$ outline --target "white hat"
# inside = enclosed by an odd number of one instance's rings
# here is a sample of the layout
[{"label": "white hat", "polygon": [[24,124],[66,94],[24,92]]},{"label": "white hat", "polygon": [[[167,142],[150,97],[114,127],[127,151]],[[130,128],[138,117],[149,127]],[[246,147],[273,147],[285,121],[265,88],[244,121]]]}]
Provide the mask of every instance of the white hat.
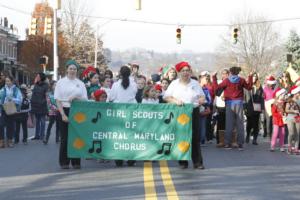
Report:
[{"label": "white hat", "polygon": [[277,83],[276,79],[272,76],[269,76],[267,79],[267,84],[272,85],[276,84]]},{"label": "white hat", "polygon": [[291,87],[290,92],[292,95],[293,93],[293,95],[298,93],[299,91],[300,93],[300,86],[294,86],[292,87]]},{"label": "white hat", "polygon": [[273,96],[275,97],[273,98],[278,97],[281,95],[286,93],[286,90],[283,88],[277,88],[275,91]]}]

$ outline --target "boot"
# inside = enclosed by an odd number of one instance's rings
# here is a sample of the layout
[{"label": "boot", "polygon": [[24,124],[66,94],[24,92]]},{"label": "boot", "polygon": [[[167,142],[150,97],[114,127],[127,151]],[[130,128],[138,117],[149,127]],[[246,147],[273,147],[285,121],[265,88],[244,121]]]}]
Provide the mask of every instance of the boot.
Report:
[{"label": "boot", "polygon": [[226,131],[221,130],[223,131],[219,130],[219,142],[216,146],[219,148],[223,148],[225,144],[224,140],[225,132]]},{"label": "boot", "polygon": [[232,134],[232,142],[231,146],[234,148],[238,148],[239,147],[237,143],[237,133],[235,129]]},{"label": "boot", "polygon": [[10,140],[12,139],[8,140],[8,142],[7,146],[10,148],[14,147],[14,144],[12,140]]},{"label": "boot", "polygon": [[0,140],[0,148],[5,148],[5,145],[4,140]]}]

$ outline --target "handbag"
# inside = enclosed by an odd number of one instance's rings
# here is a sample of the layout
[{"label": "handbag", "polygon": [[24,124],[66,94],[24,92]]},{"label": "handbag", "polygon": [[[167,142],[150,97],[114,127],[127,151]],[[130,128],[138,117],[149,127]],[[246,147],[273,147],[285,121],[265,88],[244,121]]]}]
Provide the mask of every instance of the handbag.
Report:
[{"label": "handbag", "polygon": [[253,94],[251,90],[251,96],[253,108],[254,111],[258,112],[262,112],[261,103],[254,103],[253,98]]},{"label": "handbag", "polygon": [[9,101],[3,104],[3,108],[7,116],[8,115],[12,115],[17,113],[17,110],[16,105],[13,101]]},{"label": "handbag", "polygon": [[29,112],[27,122],[27,127],[30,128],[34,128],[35,127],[33,118],[31,114]]}]

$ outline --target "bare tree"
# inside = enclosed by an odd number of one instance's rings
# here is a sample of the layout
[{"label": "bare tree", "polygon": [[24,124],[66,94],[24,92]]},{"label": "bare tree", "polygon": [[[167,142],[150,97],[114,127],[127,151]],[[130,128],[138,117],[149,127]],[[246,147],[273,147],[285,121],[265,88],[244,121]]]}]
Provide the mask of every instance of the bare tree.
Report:
[{"label": "bare tree", "polygon": [[[87,4],[85,1],[73,0],[67,0],[64,6],[64,11],[62,17],[62,31],[67,42],[69,46],[68,53],[70,58],[74,59],[82,65],[93,65],[94,63],[95,39],[95,31],[92,27],[89,19],[86,13],[90,13],[91,12],[87,6]],[[97,60],[99,65],[105,65],[106,61],[103,55],[103,42],[101,41],[101,37],[98,37],[98,56]]]},{"label": "bare tree", "polygon": [[227,66],[236,65],[241,66],[246,73],[252,70],[259,72],[261,76],[265,76],[267,74],[274,71],[278,62],[280,58],[281,50],[281,46],[279,42],[279,34],[275,31],[272,23],[267,21],[265,17],[256,15],[250,13],[242,16],[237,16],[234,21],[235,26],[231,27],[231,29],[238,28],[238,40],[236,44],[233,42],[233,38],[230,30],[229,34],[222,38],[223,40],[221,44],[217,50],[218,54],[217,59],[217,64],[222,67]]}]

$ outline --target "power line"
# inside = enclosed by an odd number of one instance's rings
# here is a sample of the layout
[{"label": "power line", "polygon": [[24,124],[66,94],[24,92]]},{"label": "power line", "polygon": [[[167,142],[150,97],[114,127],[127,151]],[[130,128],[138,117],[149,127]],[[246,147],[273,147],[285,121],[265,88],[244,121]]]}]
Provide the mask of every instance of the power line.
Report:
[{"label": "power line", "polygon": [[[125,18],[117,18],[100,16],[86,15],[85,14],[73,13],[63,10],[60,12],[84,17],[88,18],[99,19],[104,19],[112,21],[120,21],[127,22],[140,23],[158,25],[172,26],[187,27],[226,27],[241,26],[259,24],[269,23],[273,23],[287,21],[291,21],[300,20],[300,17],[282,18],[278,19],[274,19],[258,21],[241,23],[236,24],[216,23],[209,24],[189,23],[172,23],[164,22],[152,21],[140,20]],[[26,15],[30,15],[31,17],[31,13],[26,11],[14,8],[0,3],[0,7],[1,7],[21,13]]]},{"label": "power line", "polygon": [[19,9],[13,8],[0,3],[0,7],[7,8],[5,9],[13,10],[13,11],[21,13],[27,15],[31,15],[31,13],[29,12],[24,11]]}]

